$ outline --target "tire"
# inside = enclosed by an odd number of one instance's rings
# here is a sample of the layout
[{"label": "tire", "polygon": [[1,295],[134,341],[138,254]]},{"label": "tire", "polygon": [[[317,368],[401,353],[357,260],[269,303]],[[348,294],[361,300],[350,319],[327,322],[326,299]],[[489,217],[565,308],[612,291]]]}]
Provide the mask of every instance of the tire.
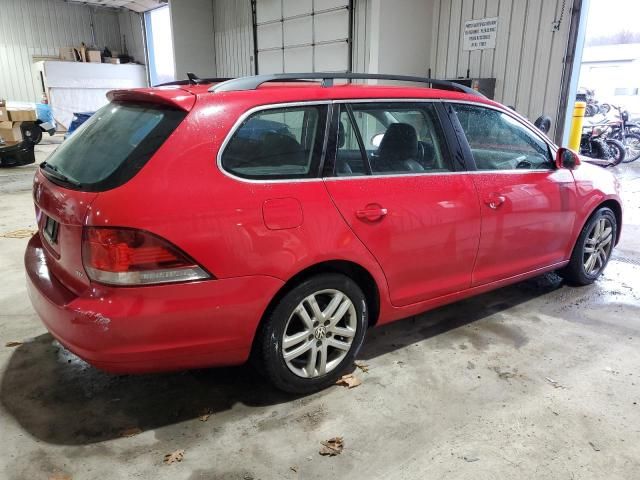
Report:
[{"label": "tire", "polygon": [[534,127],[535,126],[541,131],[546,134],[548,133],[551,127],[551,123],[552,121],[550,117],[545,115],[541,115],[543,116],[538,117],[534,123]]},{"label": "tire", "polygon": [[622,161],[622,163],[631,163],[640,158],[640,135],[633,133],[626,133],[624,143],[626,153],[625,157]]},{"label": "tire", "polygon": [[[258,334],[255,351],[252,359],[258,369],[277,389],[296,394],[309,394],[333,385],[352,365],[362,345],[368,323],[368,310],[365,296],[357,284],[348,277],[340,274],[329,273],[314,276],[305,280],[284,295],[266,319]],[[343,312],[336,324],[332,325],[332,316]],[[314,314],[312,298],[315,300],[318,313]],[[323,357],[326,365],[323,371],[322,362]],[[285,346],[285,336],[290,344]]]},{"label": "tire", "polygon": [[24,122],[21,126],[21,130],[24,141],[33,145],[38,144],[42,139],[42,131],[39,126],[39,125],[33,122]]},{"label": "tire", "polygon": [[[580,234],[573,250],[569,264],[558,272],[569,283],[582,286],[592,284],[602,273],[609,261],[617,235],[617,223],[615,215],[611,209],[604,207],[596,211],[589,219]],[[594,254],[597,258],[592,264],[588,263]],[[597,232],[604,224],[604,228]],[[603,246],[603,242],[609,242]]]},{"label": "tire", "polygon": [[606,139],[606,144],[608,147],[610,154],[610,158],[612,161],[613,165],[617,165],[625,160],[626,153],[625,146],[619,140],[611,139]]}]

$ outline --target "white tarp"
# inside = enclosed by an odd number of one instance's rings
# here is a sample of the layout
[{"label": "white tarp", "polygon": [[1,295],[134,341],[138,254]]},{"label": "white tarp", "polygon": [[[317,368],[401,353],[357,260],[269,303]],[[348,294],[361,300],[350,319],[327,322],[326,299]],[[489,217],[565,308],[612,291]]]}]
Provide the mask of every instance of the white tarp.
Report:
[{"label": "white tarp", "polygon": [[45,83],[49,96],[49,100],[55,120],[66,128],[70,125],[74,112],[90,112],[98,109],[107,103],[106,93],[111,90],[145,87],[147,84],[145,66],[133,64],[118,65],[114,64],[53,61],[45,61],[36,63],[36,70],[43,72]]}]

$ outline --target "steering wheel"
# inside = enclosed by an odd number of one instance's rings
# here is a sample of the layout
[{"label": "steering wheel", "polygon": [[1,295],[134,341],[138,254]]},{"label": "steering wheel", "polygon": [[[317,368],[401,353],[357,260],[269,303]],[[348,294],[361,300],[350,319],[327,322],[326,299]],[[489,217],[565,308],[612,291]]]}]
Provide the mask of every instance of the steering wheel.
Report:
[{"label": "steering wheel", "polygon": [[516,164],[516,169],[531,169],[532,165],[532,163],[528,160],[525,159],[518,162],[517,166]]}]

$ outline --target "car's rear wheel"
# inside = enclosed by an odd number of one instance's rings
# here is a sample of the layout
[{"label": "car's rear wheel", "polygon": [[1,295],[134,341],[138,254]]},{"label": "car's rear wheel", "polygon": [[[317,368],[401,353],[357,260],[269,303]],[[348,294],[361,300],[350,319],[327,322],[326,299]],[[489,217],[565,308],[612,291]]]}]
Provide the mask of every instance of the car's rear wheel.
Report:
[{"label": "car's rear wheel", "polygon": [[363,342],[368,320],[368,312],[365,296],[357,284],[347,276],[332,273],[314,276],[302,282],[287,293],[277,304],[261,329],[254,361],[258,363],[258,367],[277,388],[292,393],[311,393],[322,389],[334,383],[351,366]]},{"label": "car's rear wheel", "polygon": [[579,285],[587,285],[592,283],[601,275],[609,260],[617,237],[617,223],[615,215],[611,209],[604,207],[595,212],[584,227],[575,245],[570,262],[566,267],[559,272],[561,276],[571,283]]}]

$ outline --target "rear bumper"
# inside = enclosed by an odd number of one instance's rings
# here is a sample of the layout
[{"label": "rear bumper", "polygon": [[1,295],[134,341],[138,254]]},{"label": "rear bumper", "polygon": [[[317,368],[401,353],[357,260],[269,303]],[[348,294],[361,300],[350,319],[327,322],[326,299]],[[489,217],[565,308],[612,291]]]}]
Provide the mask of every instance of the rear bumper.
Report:
[{"label": "rear bumper", "polygon": [[0,146],[0,166],[9,167],[21,166],[31,164],[35,162],[34,145],[25,141],[16,144]]},{"label": "rear bumper", "polygon": [[258,323],[269,301],[283,284],[280,280],[265,276],[255,276],[187,283],[127,288],[115,288],[94,284],[79,296],[66,289],[50,272],[39,235],[35,235],[29,242],[25,254],[28,292],[34,308],[51,334],[65,347],[94,366],[115,373],[137,373],[240,364],[247,360]]}]

